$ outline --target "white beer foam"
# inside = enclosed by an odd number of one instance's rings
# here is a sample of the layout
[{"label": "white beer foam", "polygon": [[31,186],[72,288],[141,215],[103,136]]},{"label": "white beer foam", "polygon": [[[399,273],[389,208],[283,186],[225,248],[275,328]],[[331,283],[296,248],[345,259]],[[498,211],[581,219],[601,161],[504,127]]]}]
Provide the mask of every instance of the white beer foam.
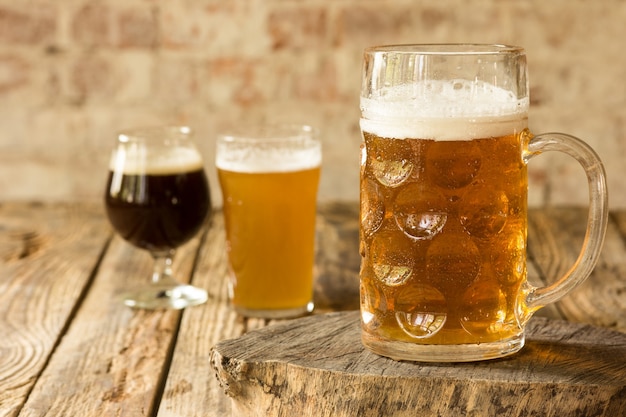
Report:
[{"label": "white beer foam", "polygon": [[316,168],[320,166],[322,158],[321,148],[318,144],[307,147],[303,149],[279,149],[275,148],[258,146],[254,147],[241,147],[229,146],[229,144],[218,143],[217,148],[216,165],[218,169],[236,172],[251,173],[292,172]]},{"label": "white beer foam", "polygon": [[109,169],[114,172],[118,172],[129,175],[145,174],[152,175],[163,175],[195,171],[203,168],[203,164],[202,157],[196,149],[183,147],[175,148],[162,149],[158,151],[151,150],[138,146],[121,146],[114,150],[109,165]]},{"label": "white beer foam", "polygon": [[438,81],[433,80],[379,89],[377,98],[361,97],[361,130],[383,137],[400,139],[417,138],[439,140],[467,140],[505,135],[523,130],[527,125],[528,98],[518,99],[511,92],[487,83],[462,80]]}]

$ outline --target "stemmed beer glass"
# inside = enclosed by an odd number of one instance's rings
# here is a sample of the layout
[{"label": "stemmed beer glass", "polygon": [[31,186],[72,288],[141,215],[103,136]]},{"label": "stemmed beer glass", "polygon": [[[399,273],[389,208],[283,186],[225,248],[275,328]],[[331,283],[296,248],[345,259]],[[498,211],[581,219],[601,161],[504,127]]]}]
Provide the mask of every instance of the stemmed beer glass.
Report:
[{"label": "stemmed beer glass", "polygon": [[124,303],[131,307],[150,309],[180,309],[205,302],[208,296],[205,290],[178,282],[172,275],[172,263],[176,248],[191,239],[200,229],[211,209],[210,191],[201,156],[192,139],[191,128],[183,126],[169,126],[129,130],[119,134],[111,157],[105,197],[106,213],[114,229],[127,241],[139,248],[148,250],[154,259],[154,269],[151,281],[123,294]]}]

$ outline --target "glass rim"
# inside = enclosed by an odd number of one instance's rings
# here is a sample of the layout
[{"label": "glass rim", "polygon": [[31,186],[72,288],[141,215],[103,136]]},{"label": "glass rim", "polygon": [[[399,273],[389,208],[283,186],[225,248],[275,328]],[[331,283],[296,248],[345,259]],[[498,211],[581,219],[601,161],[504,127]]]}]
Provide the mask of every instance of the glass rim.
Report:
[{"label": "glass rim", "polygon": [[304,139],[316,140],[318,134],[318,130],[312,126],[307,124],[285,123],[263,123],[261,124],[244,124],[234,126],[218,134],[218,142],[227,143],[286,143],[300,141]]},{"label": "glass rim", "polygon": [[455,55],[459,56],[466,55],[488,55],[511,54],[525,54],[524,47],[504,44],[459,43],[438,43],[414,44],[408,43],[406,44],[400,44],[378,45],[368,47],[364,50],[366,54],[387,53],[403,54],[426,55]]},{"label": "glass rim", "polygon": [[138,127],[120,130],[117,134],[117,138],[119,142],[138,142],[156,140],[179,139],[190,138],[195,131],[190,126],[184,125],[165,125],[163,126],[150,126]]}]

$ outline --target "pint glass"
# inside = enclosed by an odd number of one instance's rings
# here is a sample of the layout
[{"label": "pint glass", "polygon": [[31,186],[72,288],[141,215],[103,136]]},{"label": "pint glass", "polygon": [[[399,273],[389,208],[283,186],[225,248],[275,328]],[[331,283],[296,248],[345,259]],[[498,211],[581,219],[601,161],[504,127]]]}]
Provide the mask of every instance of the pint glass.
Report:
[{"label": "pint glass", "polygon": [[[523,48],[499,45],[404,45],[367,48],[364,55],[360,123],[362,134],[360,184],[360,249],[362,260],[360,275],[362,340],[366,347],[378,354],[400,360],[449,362],[483,360],[512,354],[523,347],[525,323],[537,309],[562,297],[586,278],[593,269],[602,246],[607,220],[607,195],[604,170],[594,151],[581,140],[562,134],[532,135],[526,127],[529,102],[526,60]],[[569,273],[550,286],[535,288],[526,279],[527,205],[527,162],[535,156],[551,149],[567,153],[581,163],[587,175],[590,192],[590,205],[587,234],[579,259]]]},{"label": "pint glass", "polygon": [[313,268],[314,264],[316,205],[321,159],[321,144],[314,129],[308,126],[290,125],[264,125],[260,126],[245,126],[220,135],[217,142],[216,163],[223,196],[223,205],[229,263],[229,294],[232,307],[242,315],[267,318],[283,318],[305,314],[313,310]]}]

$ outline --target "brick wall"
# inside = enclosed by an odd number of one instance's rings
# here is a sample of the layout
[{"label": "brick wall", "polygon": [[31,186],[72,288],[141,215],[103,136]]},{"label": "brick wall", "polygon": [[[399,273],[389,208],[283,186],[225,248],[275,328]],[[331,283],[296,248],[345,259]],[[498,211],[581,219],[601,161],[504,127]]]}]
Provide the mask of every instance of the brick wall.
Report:
[{"label": "brick wall", "polygon": [[[586,139],[603,158],[608,172],[612,207],[626,207],[626,181],[622,181],[626,151],[626,55],[622,54],[626,35],[626,1],[540,0],[445,0],[435,1],[385,0],[100,0],[0,0],[0,199],[76,200],[101,198],[110,148],[117,129],[156,123],[188,123],[195,127],[218,196],[213,164],[213,137],[221,124],[243,120],[270,120],[307,122],[318,126],[323,132],[324,160],[320,199],[358,199],[359,93],[362,48],[379,43],[476,42],[517,44],[527,48],[531,81],[531,128],[535,131],[566,131]],[[549,154],[533,160],[530,167],[530,204],[586,204],[587,194],[583,171],[567,158]]]}]

